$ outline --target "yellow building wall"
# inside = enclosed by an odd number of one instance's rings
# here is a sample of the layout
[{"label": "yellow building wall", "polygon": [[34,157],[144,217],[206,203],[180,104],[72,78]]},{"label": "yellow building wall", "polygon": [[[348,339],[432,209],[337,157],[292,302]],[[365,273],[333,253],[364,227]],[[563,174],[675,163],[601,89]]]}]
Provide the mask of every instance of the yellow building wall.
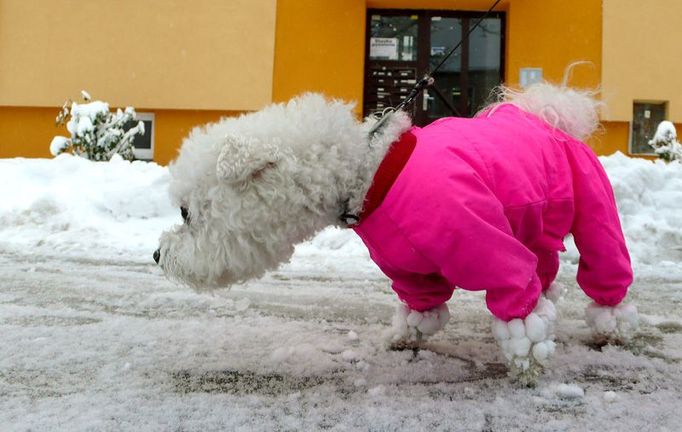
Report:
[{"label": "yellow building wall", "polygon": [[272,101],[276,0],[198,0],[190,2],[179,0],[125,0],[115,1],[53,0],[0,0],[0,157],[50,157],[49,146],[53,135],[66,135],[65,127],[54,127],[54,118],[63,102],[69,98],[80,101],[80,90],[87,89],[95,99],[105,100],[113,107],[134,106],[138,112],[155,112],[154,158],[157,162],[166,163],[174,157],[183,137],[194,126],[245,110],[256,110]]},{"label": "yellow building wall", "polygon": [[54,126],[59,109],[55,108],[5,107],[0,107],[0,157],[4,158],[17,156],[34,158],[39,157],[51,157],[49,146],[52,139],[55,135],[66,135],[66,129]]},{"label": "yellow building wall", "polygon": [[682,41],[680,34],[680,17],[682,17],[682,2],[678,0],[652,0],[644,2],[637,0],[603,0],[603,71],[602,75],[603,95],[609,106],[605,119],[612,121],[632,121],[634,101],[668,101],[668,120],[682,123],[682,58],[679,54]]},{"label": "yellow building wall", "polygon": [[[68,136],[65,126],[54,126],[55,118],[59,111],[57,107],[52,108],[32,107],[0,107],[0,157],[38,157],[47,158],[52,157],[49,151],[50,142],[55,135]],[[155,136],[154,151],[154,161],[161,164],[166,164],[175,158],[181,142],[193,127],[218,120],[222,117],[238,115],[240,112],[228,111],[200,110],[154,110],[137,108],[137,112],[151,112],[155,114],[154,132]]]},{"label": "yellow building wall", "polygon": [[358,102],[357,112],[360,113],[363,90],[365,31],[365,0],[277,0],[277,11],[273,89],[273,101],[285,101],[298,94],[309,91],[322,92],[329,96]]},{"label": "yellow building wall", "polygon": [[603,128],[593,135],[587,142],[598,155],[609,155],[619,151],[626,154],[628,153],[630,123],[626,122],[614,122],[602,121],[601,126]]},{"label": "yellow building wall", "polygon": [[152,107],[167,109],[256,110],[271,102],[275,32],[276,0],[143,0],[0,0],[0,106],[60,106],[66,98],[77,98],[83,88],[89,91],[94,98],[108,101],[112,106]]},{"label": "yellow building wall", "polygon": [[217,121],[223,117],[239,115],[241,113],[232,111],[182,110],[155,110],[155,140],[154,161],[160,164],[167,164],[176,157],[183,138],[187,136],[194,127],[208,123]]},{"label": "yellow building wall", "polygon": [[[368,8],[416,9],[485,10],[493,3],[488,0],[277,0],[274,28],[270,93],[272,101],[284,101],[305,91],[320,91],[330,96],[358,102],[356,113],[361,113],[364,73],[366,12]],[[566,66],[574,61],[585,60],[592,64],[575,68],[570,84],[581,87],[598,87],[602,76],[602,0],[542,0],[503,0],[497,8],[506,12],[505,75],[508,84],[515,85],[519,79],[519,69],[523,67],[541,67],[547,80],[556,82],[562,79]],[[62,94],[65,90],[58,90],[59,98],[47,109],[0,107],[0,157],[41,155],[48,156],[47,148],[52,137],[65,131],[52,127],[53,118],[64,98],[75,94]],[[239,104],[215,110],[186,110],[172,109],[156,104],[134,104],[139,112],[147,111],[156,113],[155,161],[166,163],[174,157],[182,139],[193,126],[216,120],[222,116],[238,114]],[[608,121],[604,124],[606,132],[589,141],[599,154],[608,154],[618,150],[627,152],[629,123]],[[172,92],[181,90],[190,81],[175,76]],[[243,76],[245,60],[225,67],[224,71],[237,69]],[[163,65],[149,68],[161,80],[167,71]],[[16,5],[24,0],[0,0],[0,6]],[[0,26],[0,48],[8,31]],[[199,78],[209,82],[216,78],[210,74]],[[244,33],[251,35],[258,26],[253,22],[253,28]],[[58,0],[73,6],[75,0]],[[258,109],[262,103],[260,99],[251,109]],[[112,106],[126,105],[111,101]],[[16,127],[17,121],[27,127]],[[34,4],[39,0],[25,0]],[[93,97],[102,96],[93,91]],[[250,60],[259,56],[251,54]]]}]

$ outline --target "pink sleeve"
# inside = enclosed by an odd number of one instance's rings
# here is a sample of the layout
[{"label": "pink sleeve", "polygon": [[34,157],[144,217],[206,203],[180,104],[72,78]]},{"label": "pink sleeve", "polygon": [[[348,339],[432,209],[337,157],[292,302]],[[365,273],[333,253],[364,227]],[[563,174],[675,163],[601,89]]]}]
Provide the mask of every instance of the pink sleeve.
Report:
[{"label": "pink sleeve", "polygon": [[418,242],[425,248],[424,252],[440,269],[440,273],[455,285],[463,289],[476,291],[485,289],[487,306],[493,315],[502,320],[525,317],[534,309],[541,291],[541,284],[536,274],[537,257],[514,236],[501,204],[477,173],[465,171],[451,174],[452,185],[450,191],[456,191],[440,197],[443,206],[427,224],[430,228],[422,232],[425,237],[429,231],[440,233],[440,237]]},{"label": "pink sleeve", "polygon": [[392,287],[400,299],[412,309],[420,312],[438,307],[449,300],[454,290],[454,286],[437,274],[424,275],[413,273],[408,275],[392,276]]},{"label": "pink sleeve", "polygon": [[630,260],[621,227],[613,191],[607,176],[599,161],[589,148],[583,145],[568,156],[572,158],[573,182],[575,201],[575,215],[571,231],[580,254],[579,266],[577,280],[584,292],[598,304],[612,306],[619,304],[626,295],[633,278]]}]

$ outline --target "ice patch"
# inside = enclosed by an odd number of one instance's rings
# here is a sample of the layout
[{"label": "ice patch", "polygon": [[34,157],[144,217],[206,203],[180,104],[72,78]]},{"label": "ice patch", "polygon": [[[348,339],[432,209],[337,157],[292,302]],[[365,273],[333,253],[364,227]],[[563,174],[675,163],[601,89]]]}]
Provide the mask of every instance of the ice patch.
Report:
[{"label": "ice patch", "polygon": [[357,361],[359,356],[358,355],[355,351],[351,350],[347,350],[341,353],[342,359],[348,362],[353,362]]},{"label": "ice patch", "polygon": [[585,394],[583,389],[579,386],[575,384],[565,384],[561,383],[556,388],[556,395],[563,399],[579,399],[583,398]]},{"label": "ice patch", "polygon": [[617,399],[617,394],[613,391],[605,391],[603,397],[605,402],[610,403],[612,403],[616,401]]},{"label": "ice patch", "polygon": [[379,385],[368,390],[368,394],[373,397],[379,397],[384,395],[386,391],[385,387],[383,385]]},{"label": "ice patch", "polygon": [[236,311],[240,312],[244,312],[245,311],[249,308],[251,303],[249,299],[248,298],[244,298],[239,300],[235,303],[235,307]]}]

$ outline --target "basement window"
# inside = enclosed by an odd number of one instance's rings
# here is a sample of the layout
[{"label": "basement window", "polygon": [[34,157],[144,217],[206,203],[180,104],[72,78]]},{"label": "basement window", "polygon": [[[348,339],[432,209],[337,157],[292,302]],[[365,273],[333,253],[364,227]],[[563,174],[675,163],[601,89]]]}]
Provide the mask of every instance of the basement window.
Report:
[{"label": "basement window", "polygon": [[648,143],[653,137],[660,122],[666,119],[666,114],[667,102],[634,102],[633,107],[633,120],[631,124],[630,139],[630,154],[655,155],[654,150]]},{"label": "basement window", "polygon": [[145,131],[144,135],[136,135],[133,140],[134,152],[135,159],[149,161],[153,160],[154,150],[154,113],[141,113],[137,112],[137,121],[131,123],[129,127],[126,127],[126,130],[136,125],[138,121],[142,121],[144,123]]}]

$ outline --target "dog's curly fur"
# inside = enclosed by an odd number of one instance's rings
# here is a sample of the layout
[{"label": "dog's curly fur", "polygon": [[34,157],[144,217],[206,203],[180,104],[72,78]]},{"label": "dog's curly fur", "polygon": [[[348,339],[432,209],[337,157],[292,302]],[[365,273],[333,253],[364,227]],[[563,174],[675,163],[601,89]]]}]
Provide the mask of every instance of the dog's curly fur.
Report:
[{"label": "dog's curly fur", "polygon": [[341,211],[359,212],[373,176],[387,149],[412,124],[405,113],[396,113],[378,135],[369,142],[368,132],[376,120],[356,121],[352,105],[335,100],[330,101],[318,94],[305,94],[285,104],[275,104],[261,111],[228,119],[193,130],[184,141],[178,158],[170,167],[171,178],[170,192],[174,204],[189,209],[189,222],[164,233],[160,240],[160,264],[169,277],[182,281],[199,290],[225,286],[260,276],[290,258],[296,244],[312,236],[324,227],[338,224]]}]

